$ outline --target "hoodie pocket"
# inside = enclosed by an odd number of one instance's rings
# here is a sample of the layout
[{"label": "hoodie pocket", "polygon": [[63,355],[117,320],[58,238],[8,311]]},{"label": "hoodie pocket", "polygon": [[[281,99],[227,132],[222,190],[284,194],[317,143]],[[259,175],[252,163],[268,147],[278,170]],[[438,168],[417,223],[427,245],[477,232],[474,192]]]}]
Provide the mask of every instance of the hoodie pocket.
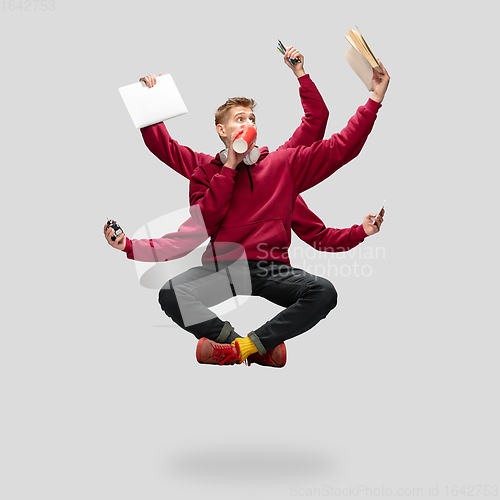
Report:
[{"label": "hoodie pocket", "polygon": [[286,232],[283,223],[281,219],[270,219],[233,227],[224,227],[219,230],[216,240],[219,244],[223,242],[242,245],[247,251],[251,251],[253,257],[259,260],[278,260],[288,248],[289,244]]}]

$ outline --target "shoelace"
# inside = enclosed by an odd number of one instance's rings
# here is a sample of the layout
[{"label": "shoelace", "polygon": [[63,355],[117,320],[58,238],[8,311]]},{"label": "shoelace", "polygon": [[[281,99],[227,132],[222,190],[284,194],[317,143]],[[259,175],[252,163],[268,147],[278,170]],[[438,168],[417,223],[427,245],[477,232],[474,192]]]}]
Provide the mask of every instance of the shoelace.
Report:
[{"label": "shoelace", "polygon": [[214,345],[214,352],[212,356],[220,365],[228,364],[232,364],[236,361],[241,361],[240,357],[234,353],[232,344],[225,344],[223,345]]},{"label": "shoelace", "polygon": [[212,356],[215,360],[220,361],[222,360],[230,354],[233,354],[233,349],[231,345],[229,344],[216,344],[212,347],[214,348],[214,352]]}]

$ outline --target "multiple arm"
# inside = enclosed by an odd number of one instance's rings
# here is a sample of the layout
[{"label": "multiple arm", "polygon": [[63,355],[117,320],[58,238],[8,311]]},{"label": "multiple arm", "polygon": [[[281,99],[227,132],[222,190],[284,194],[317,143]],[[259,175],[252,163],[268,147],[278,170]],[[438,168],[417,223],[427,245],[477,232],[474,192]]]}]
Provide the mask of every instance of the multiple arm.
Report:
[{"label": "multiple arm", "polygon": [[[310,146],[315,142],[323,139],[329,115],[329,112],[319,91],[308,75],[304,73],[303,65],[304,57],[290,46],[284,56],[285,63],[292,69],[300,84],[299,91],[304,114],[300,125],[289,140],[277,150],[304,146]],[[296,199],[291,224],[292,229],[299,238],[317,250],[335,252],[346,251],[360,244],[368,234],[373,234],[370,227],[365,223],[345,229],[327,228],[320,218],[308,208],[302,197],[298,195]],[[374,72],[374,87],[378,86],[379,95],[383,96],[382,89],[379,85],[382,79],[379,74]],[[289,64],[288,58],[294,59],[299,56],[302,62],[294,66]],[[352,154],[346,158],[346,162],[351,161],[360,151],[355,149]],[[376,98],[380,103],[382,99]]]},{"label": "multiple arm", "polygon": [[[127,258],[139,261],[150,262],[160,262],[173,260],[183,257],[199,246],[208,238],[207,229],[195,221],[193,217],[184,222],[177,232],[166,234],[162,238],[148,239],[137,239],[131,240],[123,234],[114,241],[111,238],[113,231],[111,227],[104,226],[104,234],[109,244],[114,247],[127,253]],[[298,214],[298,225],[302,226],[304,238],[314,242],[313,248],[319,251],[337,252],[350,250],[363,241],[365,237],[378,232],[383,221],[384,209],[375,220],[371,221],[375,214],[370,214],[366,216],[361,226],[354,225],[350,228],[342,229],[326,228],[322,221],[316,216],[314,221],[308,215],[307,222],[303,222],[303,214],[304,210],[310,214],[314,215],[307,207],[304,202],[304,208],[296,206],[293,212]],[[191,207],[200,212],[199,205]],[[203,220],[201,213],[196,219]]]},{"label": "multiple arm", "polygon": [[[293,47],[288,47],[283,60],[294,72],[300,84],[299,93],[304,113],[300,125],[295,131],[291,138],[278,148],[278,150],[292,148],[299,146],[310,146],[315,142],[323,139],[329,115],[328,109],[320,93],[311,78],[305,73],[303,68],[304,56],[299,53],[293,53]],[[292,229],[299,238],[317,250],[336,248],[338,231],[345,231],[326,227],[319,217],[308,208],[302,197],[298,195],[296,199],[291,224]],[[353,230],[348,233],[353,233],[352,242],[348,241],[349,245],[345,244],[345,235],[341,238],[340,247],[349,249],[363,241]],[[289,64],[288,59],[294,59],[299,56],[302,62],[293,66]]]},{"label": "multiple arm", "polygon": [[[178,232],[170,233],[158,239],[130,240],[123,235],[112,243],[111,236],[112,230],[105,227],[104,232],[110,245],[126,252],[129,259],[149,261],[163,261],[179,258],[189,253],[207,239],[207,228],[210,235],[216,230],[226,213],[231,199],[236,171],[224,167],[221,173],[214,176],[210,181],[203,170],[199,168],[204,191],[200,192],[190,192],[191,218],[181,225]],[[379,231],[382,217],[373,222],[366,216],[363,225],[345,229],[326,228],[323,222],[311,211],[299,195],[296,200],[292,223],[292,228],[301,239],[318,250],[325,251],[344,251],[362,242],[364,237]],[[304,112],[301,124],[288,141],[277,150],[311,145],[323,138],[328,118],[328,110],[317,88],[303,69],[303,56],[289,46],[284,57],[285,63],[292,69],[300,84],[299,91]],[[360,108],[344,130],[330,139],[331,149],[328,160],[332,162],[327,169],[321,168],[306,175],[300,173],[297,167],[307,161],[304,154],[294,156],[292,168],[301,191],[313,186],[358,155],[373,125],[364,128],[364,136],[352,132],[353,119],[363,118]],[[164,122],[140,129],[147,147],[157,158],[188,179],[199,165],[208,163],[214,158],[181,145],[170,137]],[[374,92],[371,99],[374,103],[382,103],[389,81],[388,73],[380,62],[384,75],[373,72]],[[315,158],[325,158],[325,152],[317,147],[308,152]],[[157,83],[154,75],[140,79],[150,87]],[[293,58],[301,57],[302,63],[293,66],[288,63],[288,57]],[[369,101],[365,107],[376,113]],[[347,145],[351,140],[355,147]]]}]

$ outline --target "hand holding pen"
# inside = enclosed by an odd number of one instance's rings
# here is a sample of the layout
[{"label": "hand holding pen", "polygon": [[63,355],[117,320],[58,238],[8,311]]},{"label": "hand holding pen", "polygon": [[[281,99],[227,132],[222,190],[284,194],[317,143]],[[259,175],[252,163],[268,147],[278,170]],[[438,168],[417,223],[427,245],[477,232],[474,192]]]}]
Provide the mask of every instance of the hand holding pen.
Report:
[{"label": "hand holding pen", "polygon": [[291,68],[294,73],[298,78],[305,75],[305,72],[303,66],[304,62],[304,58],[302,54],[297,51],[293,46],[285,47],[278,39],[278,45],[277,47],[278,51],[282,53],[284,57],[284,61],[287,66]]}]

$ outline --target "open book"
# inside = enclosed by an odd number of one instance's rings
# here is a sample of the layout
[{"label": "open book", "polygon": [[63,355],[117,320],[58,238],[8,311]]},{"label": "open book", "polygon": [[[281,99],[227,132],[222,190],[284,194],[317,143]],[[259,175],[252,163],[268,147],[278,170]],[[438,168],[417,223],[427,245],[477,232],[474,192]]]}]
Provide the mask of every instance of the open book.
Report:
[{"label": "open book", "polygon": [[358,27],[356,25],[356,30],[350,30],[345,37],[351,46],[344,54],[344,56],[355,72],[365,85],[369,91],[373,91],[372,82],[373,71],[372,68],[376,69],[380,73],[384,73],[379,65],[377,60],[370,48],[361,34]]}]

